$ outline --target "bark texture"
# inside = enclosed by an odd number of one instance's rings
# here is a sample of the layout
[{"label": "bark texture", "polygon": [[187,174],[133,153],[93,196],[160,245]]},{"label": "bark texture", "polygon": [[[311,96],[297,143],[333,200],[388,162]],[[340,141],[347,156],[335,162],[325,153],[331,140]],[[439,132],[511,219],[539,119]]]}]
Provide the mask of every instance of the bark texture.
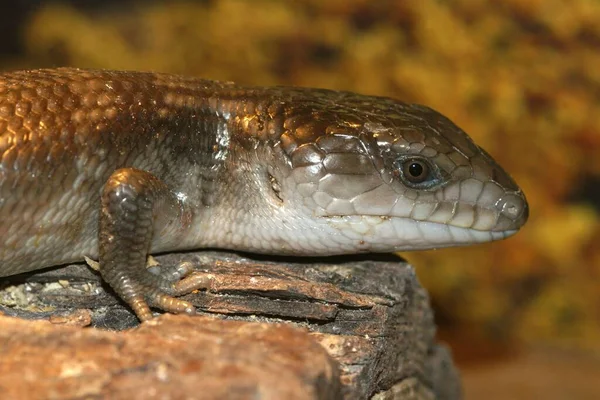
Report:
[{"label": "bark texture", "polygon": [[120,398],[193,398],[201,393],[201,398],[270,399],[456,399],[461,397],[460,382],[449,352],[435,342],[435,327],[427,293],[418,283],[413,269],[402,260],[390,256],[378,261],[363,257],[329,259],[325,261],[286,259],[269,260],[219,252],[166,254],[155,258],[161,266],[171,266],[183,261],[193,262],[197,272],[210,278],[210,289],[184,296],[197,306],[200,315],[195,317],[165,315],[139,327],[135,317],[102,282],[97,273],[83,265],[74,265],[35,274],[7,278],[0,292],[0,309],[5,315],[31,319],[47,319],[51,322],[32,323],[5,317],[0,319],[0,392],[14,398],[67,398],[85,396]]}]

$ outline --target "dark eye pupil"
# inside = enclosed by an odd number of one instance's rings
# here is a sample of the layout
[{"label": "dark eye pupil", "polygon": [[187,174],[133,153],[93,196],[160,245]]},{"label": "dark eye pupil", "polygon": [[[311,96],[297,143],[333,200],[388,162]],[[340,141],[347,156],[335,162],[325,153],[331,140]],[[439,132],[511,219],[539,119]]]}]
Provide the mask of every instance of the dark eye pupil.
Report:
[{"label": "dark eye pupil", "polygon": [[409,174],[414,177],[418,177],[422,174],[424,169],[422,165],[421,164],[416,162],[411,162],[408,168],[408,170]]},{"label": "dark eye pupil", "polygon": [[430,167],[426,162],[421,160],[409,159],[404,162],[402,166],[403,170],[403,174],[406,180],[412,183],[418,184],[423,182],[430,178]]}]

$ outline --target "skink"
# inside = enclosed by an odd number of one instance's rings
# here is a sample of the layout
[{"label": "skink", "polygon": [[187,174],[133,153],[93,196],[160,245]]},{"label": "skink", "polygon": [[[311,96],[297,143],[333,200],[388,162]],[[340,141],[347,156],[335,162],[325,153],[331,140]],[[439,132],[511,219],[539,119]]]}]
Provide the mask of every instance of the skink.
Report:
[{"label": "skink", "polygon": [[184,267],[156,274],[145,268],[149,253],[210,247],[262,253],[311,256],[349,253],[402,251],[464,245],[505,238],[515,233],[527,221],[528,207],[524,194],[504,170],[451,121],[430,108],[389,99],[320,89],[284,87],[250,87],[165,74],[64,68],[0,74],[0,277],[89,258],[98,259],[101,276],[134,311],[142,322],[152,317],[150,306],[173,312],[194,313],[193,305],[175,297],[205,285]]}]

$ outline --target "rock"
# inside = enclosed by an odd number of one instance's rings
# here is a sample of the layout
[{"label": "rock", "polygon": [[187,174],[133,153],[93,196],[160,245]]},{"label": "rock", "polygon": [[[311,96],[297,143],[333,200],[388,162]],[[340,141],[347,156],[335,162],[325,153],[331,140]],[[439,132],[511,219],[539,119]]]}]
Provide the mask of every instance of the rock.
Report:
[{"label": "rock", "polygon": [[[193,262],[198,273],[211,278],[210,289],[183,296],[198,307],[200,317],[165,316],[133,329],[138,323],[133,315],[100,280],[98,274],[82,265],[70,266],[40,273],[9,277],[10,285],[0,292],[0,308],[5,314],[30,319],[49,319],[55,324],[23,322],[6,318],[0,319],[0,344],[4,347],[8,343],[16,354],[42,355],[37,364],[45,361],[46,368],[56,372],[53,383],[59,385],[72,358],[75,370],[91,363],[97,382],[93,394],[144,398],[151,392],[174,398],[203,394],[203,398],[290,398],[323,399],[334,398],[357,399],[442,398],[453,399],[461,397],[460,382],[449,353],[435,342],[435,327],[427,295],[418,282],[412,267],[395,258],[378,261],[355,257],[324,260],[273,259],[249,258],[219,251],[159,255],[157,262],[169,267],[185,260]],[[0,385],[30,388],[35,380],[27,382],[13,372],[10,377],[0,374]],[[23,357],[6,357],[3,349],[0,360],[0,371],[17,371]],[[87,372],[65,376],[72,385],[79,381],[81,391],[90,386]],[[122,382],[114,379],[130,372],[141,380]],[[131,364],[109,355],[130,352]],[[168,383],[158,379],[159,368],[167,369]],[[44,346],[53,349],[54,358],[42,350]],[[92,325],[93,329],[58,325]],[[130,329],[123,332],[106,332],[94,328],[117,330]],[[241,387],[249,391],[225,392]],[[92,341],[92,347],[76,340]],[[330,356],[319,355],[322,347]],[[19,324],[17,330],[10,330],[11,324]],[[100,336],[103,346],[94,345]],[[144,356],[135,364],[137,353]],[[27,348],[33,341],[38,347]],[[320,342],[320,349],[310,346]],[[214,371],[206,365],[219,366]],[[36,393],[45,393],[42,386]]]},{"label": "rock", "polygon": [[224,321],[202,316],[195,317],[164,315],[155,320],[124,332],[107,331],[54,325],[44,321],[28,322],[14,318],[0,317],[2,353],[0,364],[0,391],[3,399],[63,398],[164,399],[198,398],[209,399],[336,399],[340,397],[341,389],[337,364],[305,332],[280,324],[255,323],[240,321]]}]

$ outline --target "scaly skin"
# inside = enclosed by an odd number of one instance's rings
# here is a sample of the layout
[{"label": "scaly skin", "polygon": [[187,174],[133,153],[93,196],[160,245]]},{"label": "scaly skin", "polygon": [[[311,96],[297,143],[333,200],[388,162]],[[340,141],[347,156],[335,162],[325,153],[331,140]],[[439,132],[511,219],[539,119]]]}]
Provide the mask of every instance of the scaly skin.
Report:
[{"label": "scaly skin", "polygon": [[[175,312],[195,312],[190,304],[172,297],[206,284],[189,277],[178,283],[144,269],[148,253],[207,247],[213,247],[273,254],[325,255],[349,253],[402,251],[470,244],[504,238],[516,232],[527,221],[528,207],[524,195],[511,178],[457,126],[438,113],[426,107],[406,104],[392,99],[316,89],[276,87],[249,87],[163,74],[65,69],[14,72],[0,75],[0,277],[89,258],[99,258],[101,275],[144,321],[152,316],[148,305]],[[182,269],[174,272],[176,277],[185,276],[189,271]]]}]

